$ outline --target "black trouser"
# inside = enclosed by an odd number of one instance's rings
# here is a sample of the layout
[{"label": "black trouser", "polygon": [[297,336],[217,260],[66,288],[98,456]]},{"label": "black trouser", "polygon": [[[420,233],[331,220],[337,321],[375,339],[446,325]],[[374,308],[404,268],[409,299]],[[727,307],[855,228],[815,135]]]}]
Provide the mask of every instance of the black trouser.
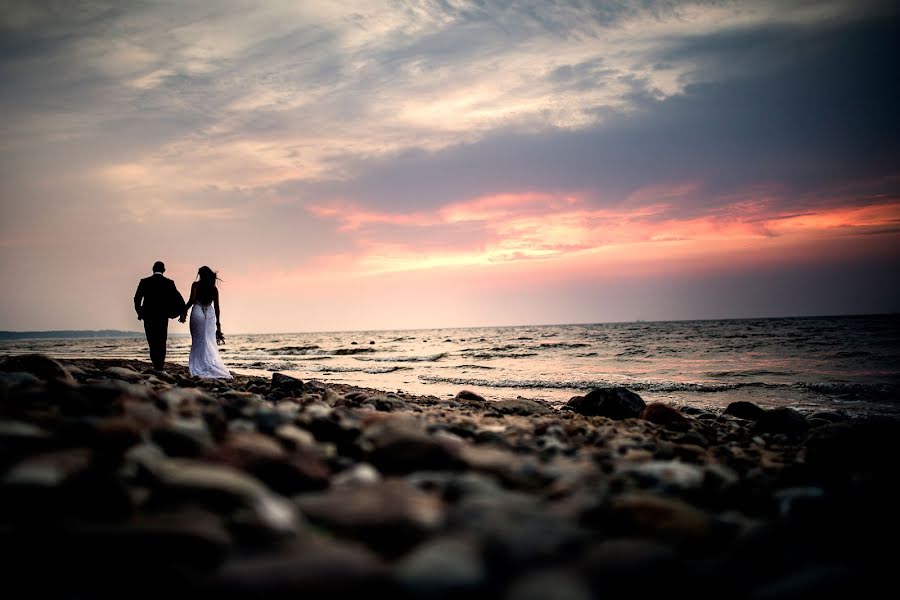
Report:
[{"label": "black trouser", "polygon": [[155,369],[163,371],[166,353],[168,318],[154,318],[144,319],[144,327],[149,347],[151,361]]}]

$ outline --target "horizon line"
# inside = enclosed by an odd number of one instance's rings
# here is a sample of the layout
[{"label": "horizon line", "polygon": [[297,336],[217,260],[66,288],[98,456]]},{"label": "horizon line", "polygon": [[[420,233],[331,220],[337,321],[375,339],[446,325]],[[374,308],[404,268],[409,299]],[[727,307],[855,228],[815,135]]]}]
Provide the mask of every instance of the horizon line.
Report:
[{"label": "horizon line", "polygon": [[[899,316],[900,312],[879,312],[877,313],[857,313],[765,316],[695,318],[675,319],[633,319],[609,321],[566,322],[546,323],[527,323],[500,325],[440,326],[430,327],[410,327],[367,329],[332,329],[297,331],[252,332],[234,333],[230,335],[292,335],[326,333],[339,333],[401,331],[431,331],[445,329],[466,329],[573,326],[608,325],[638,323],[676,323],[786,319],[846,318],[865,317],[882,317]],[[119,337],[142,337],[145,332],[134,330],[108,329],[54,329],[52,330],[0,330],[0,336],[7,334],[23,335],[28,334],[79,333],[94,333],[113,332],[131,335]],[[171,332],[170,336],[186,336],[190,333]],[[75,335],[68,337],[80,337]]]}]

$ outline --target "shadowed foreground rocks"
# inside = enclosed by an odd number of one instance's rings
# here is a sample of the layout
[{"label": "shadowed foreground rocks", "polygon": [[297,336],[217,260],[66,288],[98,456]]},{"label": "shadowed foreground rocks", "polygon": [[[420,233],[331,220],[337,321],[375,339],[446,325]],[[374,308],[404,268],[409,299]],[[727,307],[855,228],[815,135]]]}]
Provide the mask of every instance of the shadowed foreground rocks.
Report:
[{"label": "shadowed foreground rocks", "polygon": [[538,400],[493,401],[463,390],[453,399],[412,396],[274,375],[271,379],[241,376],[227,382],[193,379],[177,364],[160,374],[141,361],[99,360],[58,361],[33,355],[0,358],[0,557],[6,590],[24,590],[31,597],[80,598],[156,598],[164,595],[225,598],[501,598],[506,600],[659,597],[775,599],[861,595],[889,582],[894,546],[898,532],[898,422],[888,418],[853,419],[836,411],[806,415],[790,408],[766,409],[743,402],[717,412],[652,403],[623,388],[590,391],[559,410]]}]

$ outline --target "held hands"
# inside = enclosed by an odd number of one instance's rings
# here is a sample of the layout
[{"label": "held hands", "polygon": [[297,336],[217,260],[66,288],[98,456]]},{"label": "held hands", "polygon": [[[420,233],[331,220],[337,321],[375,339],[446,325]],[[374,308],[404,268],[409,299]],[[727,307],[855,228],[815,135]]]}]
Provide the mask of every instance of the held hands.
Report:
[{"label": "held hands", "polygon": [[178,321],[181,323],[185,323],[187,315],[185,314],[187,313],[184,313],[179,317]]}]

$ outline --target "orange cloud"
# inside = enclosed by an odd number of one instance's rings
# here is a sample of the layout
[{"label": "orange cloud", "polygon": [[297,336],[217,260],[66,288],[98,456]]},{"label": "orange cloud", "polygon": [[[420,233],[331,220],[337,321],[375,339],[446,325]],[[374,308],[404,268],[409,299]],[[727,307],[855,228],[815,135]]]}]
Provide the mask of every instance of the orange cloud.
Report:
[{"label": "orange cloud", "polygon": [[[530,192],[493,195],[451,203],[430,212],[404,213],[378,213],[350,203],[311,206],[312,214],[340,221],[339,231],[359,231],[355,253],[340,256],[340,271],[345,274],[361,275],[443,268],[464,268],[537,261],[581,266],[653,263],[673,263],[698,259],[718,260],[726,256],[742,261],[774,249],[786,250],[844,235],[876,232],[900,224],[900,200],[891,199],[861,207],[837,206],[792,215],[775,209],[777,199],[772,190],[752,189],[749,196],[737,196],[713,212],[686,218],[677,216],[677,200],[688,199],[700,188],[695,184],[680,184],[669,188],[658,186],[637,191],[621,207],[593,208],[576,196]],[[426,248],[377,228],[386,224],[412,228],[430,226],[429,233],[437,237],[447,232],[441,229],[457,223],[477,224],[481,235],[477,241],[458,245],[450,235],[444,248]],[[634,207],[633,202],[655,202]]]}]

